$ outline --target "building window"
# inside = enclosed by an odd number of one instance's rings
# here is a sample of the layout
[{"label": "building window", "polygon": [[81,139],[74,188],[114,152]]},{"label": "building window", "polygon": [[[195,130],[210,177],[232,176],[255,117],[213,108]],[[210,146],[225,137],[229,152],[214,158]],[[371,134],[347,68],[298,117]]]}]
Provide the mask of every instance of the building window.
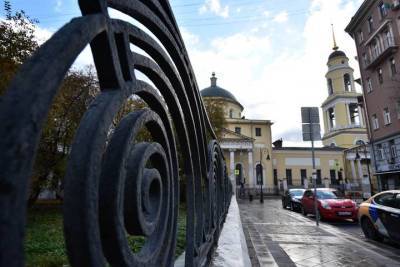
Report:
[{"label": "building window", "polygon": [[360,43],[363,42],[364,38],[362,29],[361,31],[360,29],[358,33],[359,41]]},{"label": "building window", "polygon": [[383,72],[381,68],[378,68],[377,72],[379,83],[381,83],[382,85],[383,81]]},{"label": "building window", "polygon": [[349,107],[350,121],[352,125],[360,125],[359,112],[358,104],[354,103],[350,103],[352,104],[349,104]]},{"label": "building window", "polygon": [[400,119],[400,99],[397,99],[396,106],[397,114],[397,118]]},{"label": "building window", "polygon": [[391,58],[390,61],[390,69],[392,77],[396,75],[395,74],[397,73],[396,67],[396,63],[394,58]]},{"label": "building window", "polygon": [[255,128],[256,136],[259,136],[257,137],[261,136],[261,128]]},{"label": "building window", "polygon": [[286,169],[286,173],[287,183],[289,185],[293,185],[292,180],[292,170],[290,169]]},{"label": "building window", "polygon": [[394,45],[394,39],[390,30],[391,29],[387,29],[384,33],[384,47],[386,48]]},{"label": "building window", "polygon": [[374,130],[380,129],[379,128],[379,122],[378,118],[376,114],[373,114],[372,117],[372,125]]},{"label": "building window", "polygon": [[373,91],[371,78],[368,77],[366,81],[367,81],[367,91],[368,93],[372,91]]},{"label": "building window", "polygon": [[331,95],[333,94],[333,86],[332,79],[328,78],[327,80],[328,90],[328,94]]},{"label": "building window", "polygon": [[380,54],[380,50],[379,41],[375,40],[374,39],[371,45],[372,45],[372,59],[376,59]]},{"label": "building window", "polygon": [[303,186],[305,182],[303,181],[307,180],[307,170],[305,169],[301,169],[300,174],[301,172],[301,183]]},{"label": "building window", "polygon": [[240,134],[241,134],[241,128],[239,127],[235,127],[235,133]]},{"label": "building window", "polygon": [[382,1],[378,6],[379,11],[381,19],[382,19],[386,16],[388,12],[384,3]]},{"label": "building window", "polygon": [[347,92],[351,90],[351,78],[349,74],[345,74],[344,77],[344,83],[345,91],[347,91]]},{"label": "building window", "polygon": [[385,125],[387,125],[391,123],[391,121],[390,112],[388,108],[384,108],[383,113],[384,121]]},{"label": "building window", "polygon": [[277,186],[278,184],[278,176],[277,169],[275,169],[273,170],[274,180],[274,185]]},{"label": "building window", "polygon": [[366,53],[363,53],[362,58],[363,58],[364,68],[365,66],[366,68],[369,63],[369,61]]},{"label": "building window", "polygon": [[335,119],[335,115],[334,108],[330,108],[329,107],[328,112],[329,125],[331,129],[334,128],[335,128],[336,124]]},{"label": "building window", "polygon": [[370,34],[373,30],[373,18],[371,17],[369,17],[367,21],[368,23],[368,31]]},{"label": "building window", "polygon": [[330,171],[330,177],[331,183],[332,185],[336,185],[338,184],[338,180],[336,178],[336,170],[332,169]]},{"label": "building window", "polygon": [[317,178],[316,183],[319,185],[323,184],[322,183],[321,170],[319,169],[317,169]]},{"label": "building window", "polygon": [[383,160],[385,159],[385,155],[384,150],[382,147],[382,144],[378,144],[377,147],[376,154],[377,152],[376,157],[379,160]]},{"label": "building window", "polygon": [[238,186],[242,184],[244,184],[243,169],[241,164],[236,164],[235,172],[236,178],[236,185]]},{"label": "building window", "polygon": [[262,185],[263,183],[263,169],[262,165],[258,163],[256,166],[256,177],[257,185]]},{"label": "building window", "polygon": [[397,148],[395,144],[394,140],[390,140],[389,142],[390,150],[391,159],[394,160],[398,157]]},{"label": "building window", "polygon": [[229,111],[229,118],[233,118],[233,111],[231,108]]}]

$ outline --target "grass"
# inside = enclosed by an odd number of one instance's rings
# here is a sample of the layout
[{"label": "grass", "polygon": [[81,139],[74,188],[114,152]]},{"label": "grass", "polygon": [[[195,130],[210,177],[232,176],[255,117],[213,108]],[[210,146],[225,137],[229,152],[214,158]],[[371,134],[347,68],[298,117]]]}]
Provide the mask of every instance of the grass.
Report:
[{"label": "grass", "polygon": [[[63,233],[62,208],[59,203],[39,203],[28,210],[28,221],[26,231],[25,247],[26,263],[26,267],[53,267],[68,266],[68,260],[66,255],[64,238]],[[184,207],[180,207],[179,211],[177,235],[177,241],[175,257],[178,257],[185,249],[186,227],[186,211]],[[140,236],[129,236],[128,241],[134,253],[135,252],[139,252],[145,242],[145,238]]]}]

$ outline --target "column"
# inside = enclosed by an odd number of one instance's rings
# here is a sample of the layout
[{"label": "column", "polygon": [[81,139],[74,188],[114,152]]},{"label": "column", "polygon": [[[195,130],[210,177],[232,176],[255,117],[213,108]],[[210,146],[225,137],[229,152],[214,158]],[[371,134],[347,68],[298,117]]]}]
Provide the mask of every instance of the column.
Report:
[{"label": "column", "polygon": [[236,189],[235,174],[235,163],[234,150],[230,150],[230,177],[232,185],[232,191],[234,195],[236,193]]},{"label": "column", "polygon": [[358,168],[359,178],[361,182],[363,178],[363,173],[362,168],[361,161],[359,158],[357,161]]},{"label": "column", "polygon": [[360,106],[358,106],[359,114],[360,126],[362,127],[364,126],[363,117],[363,113],[364,111],[362,107]]},{"label": "column", "polygon": [[355,165],[354,160],[350,160],[352,174],[352,178],[355,179],[357,178],[355,169]]},{"label": "column", "polygon": [[248,150],[248,182],[249,186],[256,184],[254,183],[253,174],[253,154],[252,150]]}]

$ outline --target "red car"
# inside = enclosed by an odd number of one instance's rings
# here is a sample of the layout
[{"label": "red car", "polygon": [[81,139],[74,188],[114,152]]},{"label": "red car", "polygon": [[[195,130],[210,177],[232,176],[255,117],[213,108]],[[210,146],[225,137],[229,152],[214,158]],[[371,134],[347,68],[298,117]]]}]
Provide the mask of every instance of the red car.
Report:
[{"label": "red car", "polygon": [[[357,212],[359,211],[355,202],[349,199],[343,199],[338,197],[339,193],[335,189],[323,188],[317,188],[317,202],[318,212],[321,220],[325,219],[340,220],[347,219],[351,219],[355,222],[358,221]],[[315,214],[314,201],[314,189],[309,189],[304,192],[303,197],[301,200],[301,210],[303,215],[311,214]]]}]

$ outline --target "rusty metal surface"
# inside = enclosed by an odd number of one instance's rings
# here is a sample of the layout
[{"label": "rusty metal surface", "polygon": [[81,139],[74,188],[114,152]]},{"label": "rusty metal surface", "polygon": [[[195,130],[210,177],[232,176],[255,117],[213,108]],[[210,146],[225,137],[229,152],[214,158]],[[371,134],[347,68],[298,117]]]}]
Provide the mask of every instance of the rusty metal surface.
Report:
[{"label": "rusty metal surface", "polygon": [[[64,217],[64,230],[70,266],[173,266],[175,252],[179,195],[186,194],[187,216],[185,266],[200,266],[207,265],[217,241],[230,203],[231,189],[222,152],[215,139],[210,123],[205,111],[186,49],[168,1],[162,0],[79,0],[82,15],[64,26],[23,65],[4,96],[0,99],[0,190],[0,266],[24,266],[23,245],[26,215],[26,194],[37,147],[46,117],[63,78],[74,61],[87,44],[91,46],[101,90],[85,114],[76,133],[69,159],[65,182]],[[148,108],[131,112],[121,121],[110,138],[108,134],[113,118],[130,95],[137,95],[145,101]],[[138,27],[125,21],[110,18],[107,8],[114,8],[128,15],[142,24],[151,35]],[[133,253],[129,247],[126,234],[145,236],[147,242],[139,253]],[[138,132],[145,127],[152,136],[152,142],[135,142]],[[179,192],[179,172],[180,168],[186,180],[186,192]],[[151,81],[152,85],[137,78],[134,71],[142,72]],[[131,51],[131,44],[145,51],[146,56]],[[178,153],[183,158],[181,167],[178,161]]]}]

